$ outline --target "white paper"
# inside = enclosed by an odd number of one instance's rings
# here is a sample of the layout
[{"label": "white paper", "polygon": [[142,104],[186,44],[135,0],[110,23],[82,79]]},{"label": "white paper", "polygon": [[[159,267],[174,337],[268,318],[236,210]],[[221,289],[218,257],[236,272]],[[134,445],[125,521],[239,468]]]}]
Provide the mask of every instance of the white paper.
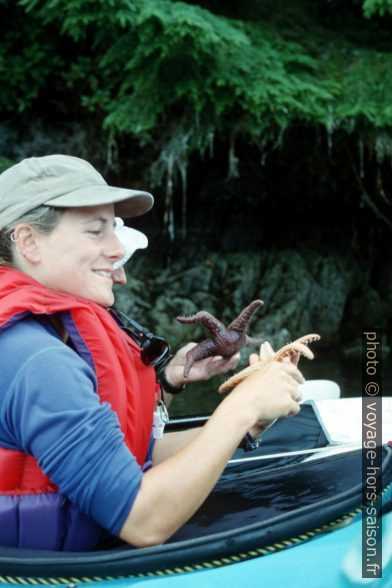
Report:
[{"label": "white paper", "polygon": [[[349,443],[362,444],[362,408],[363,402],[362,397],[354,397],[356,398],[332,399],[323,399],[310,401],[329,442],[333,444]],[[386,443],[392,440],[392,397],[384,397],[382,400],[382,443]],[[372,398],[367,398],[370,402]],[[378,422],[375,426],[379,426]]]}]

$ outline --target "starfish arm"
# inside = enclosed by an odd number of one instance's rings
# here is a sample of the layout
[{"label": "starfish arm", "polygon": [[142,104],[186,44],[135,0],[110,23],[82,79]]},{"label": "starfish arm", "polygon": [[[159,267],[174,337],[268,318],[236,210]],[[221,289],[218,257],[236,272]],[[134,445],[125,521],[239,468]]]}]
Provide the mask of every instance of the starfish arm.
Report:
[{"label": "starfish arm", "polygon": [[281,348],[279,351],[277,351],[275,355],[274,360],[278,361],[282,361],[286,358],[294,356],[297,353],[299,353],[308,359],[313,359],[314,356],[310,349],[303,345],[298,343],[291,343]]},{"label": "starfish arm", "polygon": [[305,345],[307,345],[312,342],[320,340],[320,336],[318,334],[312,333],[314,334],[309,334],[301,337],[295,340],[294,343],[301,343]]},{"label": "starfish arm", "polygon": [[246,334],[245,345],[260,345],[265,341],[262,339],[258,338],[250,337],[247,335]]},{"label": "starfish arm", "polygon": [[251,318],[257,309],[262,305],[263,305],[263,301],[259,300],[255,300],[242,311],[234,321],[230,324],[228,328],[239,331],[245,331]]},{"label": "starfish arm", "polygon": [[256,363],[251,365],[230,377],[226,381],[222,383],[218,390],[219,393],[225,392],[227,390],[233,388],[241,382],[248,376],[262,367],[259,361]]},{"label": "starfish arm", "polygon": [[316,334],[311,334],[301,337],[292,343],[284,346],[275,353],[268,342],[264,342],[260,348],[260,361],[254,363],[231,377],[222,384],[218,390],[221,393],[226,391],[236,386],[248,376],[257,370],[261,369],[269,362],[274,360],[278,361],[282,361],[286,358],[294,355],[299,352],[307,358],[309,359],[313,359],[314,355],[307,346],[310,342],[319,340],[320,336]]},{"label": "starfish arm", "polygon": [[199,343],[186,353],[186,363],[184,369],[184,378],[187,378],[192,367],[195,362],[206,358],[211,356],[215,354],[215,346],[213,341],[209,339],[205,339]]},{"label": "starfish arm", "polygon": [[225,330],[225,326],[217,319],[207,311],[201,311],[193,315],[187,316],[178,316],[176,320],[183,324],[189,324],[200,323],[209,330],[213,337],[218,336]]},{"label": "starfish arm", "polygon": [[308,359],[313,359],[314,355],[310,349],[307,346],[310,342],[315,341],[320,339],[320,336],[316,334],[309,334],[301,337],[292,343],[286,345],[277,351],[274,358],[275,360],[282,361],[285,357],[289,357],[294,355],[298,352],[302,355]]},{"label": "starfish arm", "polygon": [[275,353],[272,347],[268,341],[265,341],[260,347],[259,358],[260,356],[260,361],[263,365],[270,361],[274,359]]}]

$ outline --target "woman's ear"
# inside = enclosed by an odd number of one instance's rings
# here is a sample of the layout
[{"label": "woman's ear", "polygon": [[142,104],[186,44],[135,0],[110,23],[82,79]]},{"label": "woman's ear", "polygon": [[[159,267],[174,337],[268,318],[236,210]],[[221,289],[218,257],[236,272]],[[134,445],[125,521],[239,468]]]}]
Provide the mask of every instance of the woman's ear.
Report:
[{"label": "woman's ear", "polygon": [[40,251],[38,233],[32,226],[26,223],[22,223],[15,228],[11,237],[13,242],[15,243],[16,249],[20,256],[27,262],[32,264],[36,264],[40,262]]}]

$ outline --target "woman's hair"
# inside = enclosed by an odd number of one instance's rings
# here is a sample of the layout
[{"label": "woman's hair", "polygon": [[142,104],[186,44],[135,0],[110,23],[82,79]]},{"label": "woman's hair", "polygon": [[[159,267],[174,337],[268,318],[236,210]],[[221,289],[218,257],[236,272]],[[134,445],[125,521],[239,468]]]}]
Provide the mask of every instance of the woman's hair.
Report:
[{"label": "woman's hair", "polygon": [[63,209],[42,205],[25,214],[24,216],[9,224],[0,230],[0,265],[5,266],[14,267],[14,243],[11,238],[15,227],[23,222],[29,224],[38,231],[44,233],[49,233],[56,228],[61,219]]}]

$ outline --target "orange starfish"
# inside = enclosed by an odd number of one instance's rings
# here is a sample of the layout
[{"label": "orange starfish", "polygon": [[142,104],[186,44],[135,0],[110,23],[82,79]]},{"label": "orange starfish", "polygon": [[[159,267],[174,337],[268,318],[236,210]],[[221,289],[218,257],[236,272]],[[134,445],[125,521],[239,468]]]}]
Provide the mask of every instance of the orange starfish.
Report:
[{"label": "orange starfish", "polygon": [[314,356],[312,352],[307,346],[311,342],[319,340],[320,336],[317,334],[310,334],[299,338],[293,342],[281,347],[276,353],[268,342],[264,342],[260,347],[259,360],[231,377],[227,380],[219,387],[218,392],[222,393],[227,390],[234,387],[242,381],[248,376],[258,370],[263,368],[271,361],[282,361],[287,358],[299,353],[309,359],[313,359]]}]

